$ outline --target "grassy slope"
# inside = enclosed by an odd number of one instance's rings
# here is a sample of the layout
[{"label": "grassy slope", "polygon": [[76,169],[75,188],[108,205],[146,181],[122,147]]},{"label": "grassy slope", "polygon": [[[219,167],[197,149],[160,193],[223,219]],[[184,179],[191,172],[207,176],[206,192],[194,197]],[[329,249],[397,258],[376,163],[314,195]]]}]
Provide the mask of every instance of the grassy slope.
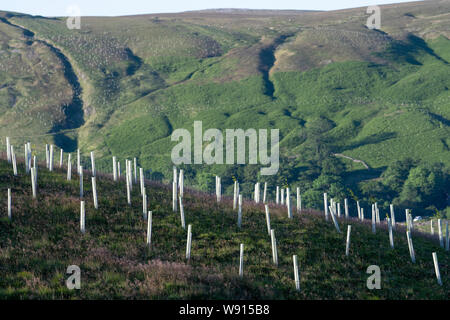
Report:
[{"label": "grassy slope", "polygon": [[[362,24],[364,13],[357,9],[325,13],[293,13],[287,20],[285,16],[264,15],[247,17],[209,13],[111,18],[85,18],[81,31],[67,30],[62,19],[43,19],[26,17],[12,17],[13,21],[25,26],[64,50],[83,75],[90,88],[85,110],[86,125],[80,131],[80,143],[84,150],[102,150],[101,154],[131,154],[140,158],[141,165],[167,174],[170,168],[167,164],[170,128],[191,127],[193,120],[203,120],[208,127],[226,128],[243,126],[238,119],[245,119],[245,127],[276,127],[281,129],[283,153],[301,153],[302,146],[297,144],[304,125],[320,116],[325,116],[336,124],[329,133],[340,152],[363,160],[373,167],[383,167],[393,160],[408,156],[427,160],[448,162],[448,103],[448,64],[449,40],[443,36],[422,42],[421,38],[408,39],[402,25],[420,30],[418,37],[443,33],[437,11],[446,9],[445,3],[437,2],[429,5],[385,6],[383,22],[387,35],[365,29]],[[274,84],[276,101],[264,95],[265,85],[258,68],[258,57],[265,44],[280,33],[294,35],[275,51],[276,62],[270,76]],[[145,118],[150,120],[155,130],[139,130]],[[432,29],[428,26],[427,19],[439,21]]]},{"label": "grassy slope", "polygon": [[[84,154],[95,149],[99,164],[110,165],[110,155],[138,157],[139,165],[170,177],[171,130],[181,127],[191,129],[194,120],[204,120],[204,128],[280,128],[282,155],[302,155],[303,143],[300,137],[307,126],[321,116],[329,119],[334,126],[327,134],[337,151],[364,161],[374,168],[383,168],[393,161],[408,156],[429,161],[441,161],[449,165],[449,133],[448,120],[450,116],[449,79],[448,1],[429,1],[409,4],[382,6],[383,14],[382,32],[369,30],[364,26],[367,16],[362,8],[328,12],[293,12],[280,15],[270,12],[255,14],[229,14],[206,12],[109,18],[87,17],[82,19],[82,30],[67,30],[64,19],[48,19],[26,16],[11,16],[10,20],[33,31],[36,35],[61,49],[71,62],[83,87],[85,123],[78,131],[78,141]],[[274,86],[274,97],[266,95],[267,82],[262,73],[270,67],[264,54],[279,35],[290,35],[274,50],[275,62],[267,76]],[[37,145],[43,145],[42,137],[14,138],[12,144],[21,145],[29,139]],[[362,168],[351,164],[349,168],[357,170]],[[8,121],[10,116],[4,116],[2,121]]]},{"label": "grassy slope", "polygon": [[0,136],[8,135],[21,136],[45,134],[52,129],[53,125],[65,119],[61,106],[71,103],[72,90],[64,76],[64,72],[61,64],[57,57],[43,44],[38,42],[30,43],[21,30],[0,21]]},{"label": "grassy slope", "polygon": [[[271,204],[271,221],[276,233],[279,252],[279,268],[274,267],[271,263],[270,239],[268,235],[262,206],[244,203],[242,230],[236,227],[237,214],[231,210],[229,198],[218,206],[212,196],[187,190],[184,200],[186,223],[193,225],[192,259],[190,263],[185,262],[186,231],[181,228],[178,214],[171,211],[171,195],[167,186],[148,182],[149,207],[153,212],[152,249],[148,250],[145,245],[146,223],[142,217],[141,198],[137,187],[133,188],[132,207],[126,206],[125,182],[115,183],[103,176],[98,177],[99,210],[93,208],[89,175],[85,174],[86,218],[86,234],[79,233],[78,179],[67,182],[63,170],[52,173],[41,167],[38,174],[38,200],[32,200],[30,179],[19,164],[19,177],[13,177],[11,168],[4,160],[0,160],[0,194],[5,194],[8,187],[12,188],[13,201],[12,222],[6,216],[6,201],[3,197],[0,213],[0,295],[2,299],[120,298],[181,299],[185,298],[234,299],[264,298],[269,299],[449,299],[449,254],[437,246],[437,241],[415,234],[413,238],[417,262],[411,264],[404,232],[399,229],[395,234],[395,250],[390,250],[387,231],[381,226],[373,236],[367,223],[339,220],[341,229],[345,231],[347,223],[352,225],[350,257],[345,257],[345,233],[338,234],[331,222],[325,222],[322,213],[307,211],[288,220],[284,209]],[[81,267],[81,290],[68,291],[64,284],[66,267],[73,264]],[[366,289],[367,267],[374,264],[381,267],[381,290]],[[296,293],[294,284],[292,266],[292,254],[298,254],[302,292]],[[245,244],[245,275],[242,280],[238,278],[239,243]],[[436,282],[431,254],[437,252],[444,286],[440,287]]]}]

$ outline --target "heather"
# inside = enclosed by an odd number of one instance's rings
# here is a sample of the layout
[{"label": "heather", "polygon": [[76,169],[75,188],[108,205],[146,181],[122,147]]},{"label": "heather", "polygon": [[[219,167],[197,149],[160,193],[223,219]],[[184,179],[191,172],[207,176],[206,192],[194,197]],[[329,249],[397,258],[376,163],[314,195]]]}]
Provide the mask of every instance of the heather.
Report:
[{"label": "heather", "polygon": [[[131,207],[127,205],[125,181],[114,182],[107,174],[97,176],[98,211],[93,206],[89,172],[85,171],[86,233],[81,234],[79,224],[80,201],[77,176],[74,170],[72,181],[67,181],[64,168],[50,173],[42,163],[38,171],[38,199],[32,199],[30,177],[24,174],[23,162],[18,165],[19,176],[13,176],[11,165],[0,159],[0,276],[0,298],[5,299],[449,299],[449,252],[440,248],[437,238],[417,231],[412,233],[417,263],[411,263],[407,245],[404,226],[400,225],[394,235],[395,248],[391,250],[385,221],[377,227],[377,234],[372,234],[370,222],[359,222],[353,217],[347,220],[338,218],[342,233],[337,233],[331,221],[325,221],[323,212],[306,209],[288,220],[286,207],[270,203],[271,222],[277,236],[279,267],[273,266],[270,239],[267,233],[263,204],[255,204],[245,194],[242,228],[237,228],[237,212],[232,210],[232,199],[225,197],[218,204],[214,195],[186,188],[183,199],[186,221],[193,229],[191,259],[188,263],[185,258],[186,232],[181,226],[179,212],[172,212],[170,187],[155,181],[146,180],[149,208],[153,213],[152,246],[148,248],[145,241],[147,224],[143,217],[141,198],[138,185],[133,186]],[[366,288],[367,266],[376,264],[381,268],[381,290],[370,290]],[[77,264],[81,270],[81,290],[66,289],[66,267]],[[299,261],[301,292],[295,290],[292,262],[292,254],[297,254]],[[443,282],[443,286],[437,285],[431,253],[437,252]],[[238,275],[240,242],[245,244],[244,265],[244,276],[241,280]],[[8,187],[12,189],[12,220],[7,219],[5,194]],[[352,225],[350,255],[345,257],[345,231],[348,224]],[[351,215],[355,215],[356,209],[354,203],[350,202]]]}]

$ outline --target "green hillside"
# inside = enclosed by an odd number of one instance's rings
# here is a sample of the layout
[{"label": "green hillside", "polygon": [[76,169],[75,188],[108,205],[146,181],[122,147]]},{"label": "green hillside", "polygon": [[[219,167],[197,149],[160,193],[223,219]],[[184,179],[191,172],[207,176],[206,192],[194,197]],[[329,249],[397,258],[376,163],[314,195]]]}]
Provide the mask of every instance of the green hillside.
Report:
[{"label": "green hillside", "polygon": [[[37,146],[52,142],[67,152],[74,152],[79,147],[84,155],[95,150],[99,166],[110,168],[113,154],[122,160],[134,156],[152,179],[169,180],[172,166],[170,152],[175,143],[170,140],[171,132],[179,127],[193,131],[193,121],[203,120],[203,128],[280,128],[282,165],[276,177],[258,177],[256,166],[184,166],[188,181],[193,187],[209,190],[205,178],[216,173],[229,180],[233,175],[243,182],[243,190],[249,194],[256,179],[276,185],[299,184],[306,191],[305,200],[310,207],[316,207],[317,200],[325,190],[341,202],[350,192],[363,201],[378,200],[386,211],[390,202],[421,215],[450,214],[448,191],[449,182],[450,56],[450,3],[435,0],[381,6],[382,22],[380,31],[366,28],[366,7],[328,12],[212,10],[193,12],[116,17],[82,17],[80,30],[66,28],[66,18],[48,18],[0,11],[0,55],[0,111],[0,136],[11,137],[12,144],[18,147],[29,141]],[[416,179],[414,171],[421,171],[424,179]],[[398,187],[387,183],[395,177]],[[43,158],[42,148],[37,150],[39,159]],[[362,161],[367,167],[348,158]]]},{"label": "green hillside", "polygon": [[[67,181],[65,168],[49,172],[42,163],[39,167],[37,199],[32,198],[30,176],[26,175],[23,163],[18,163],[18,176],[13,176],[11,165],[2,159],[0,163],[0,194],[4,195],[11,187],[12,201],[12,217],[8,220],[5,197],[0,198],[0,299],[396,299],[448,299],[450,281],[449,252],[440,247],[438,239],[415,231],[412,238],[417,262],[411,263],[404,227],[398,224],[394,235],[395,249],[391,249],[385,219],[377,227],[376,234],[372,233],[369,221],[359,222],[355,217],[355,203],[350,201],[351,219],[338,218],[341,233],[337,232],[331,220],[325,221],[323,212],[307,209],[288,220],[286,207],[269,202],[271,226],[275,231],[278,253],[278,267],[273,264],[270,238],[267,233],[264,208],[248,199],[244,199],[242,227],[237,227],[237,212],[233,210],[231,198],[225,198],[218,204],[212,195],[187,189],[183,197],[186,225],[192,224],[192,246],[190,262],[185,259],[186,230],[181,227],[180,212],[172,212],[171,191],[168,185],[146,181],[149,208],[153,213],[151,249],[146,246],[147,223],[142,214],[142,200],[138,185],[133,186],[131,206],[127,205],[125,180],[114,182],[109,175],[97,175],[98,210],[94,209],[89,171],[84,174],[86,210],[86,233],[80,233],[80,204],[78,178],[74,170],[71,181]],[[66,289],[66,270],[69,265],[78,265],[81,271],[81,290]],[[365,286],[369,275],[365,272],[370,265],[379,265],[381,273],[381,289],[370,290]],[[300,273],[300,292],[296,291],[291,256],[297,254]],[[437,253],[443,285],[439,286],[435,277],[432,252]],[[239,246],[244,243],[244,276],[239,278]],[[349,256],[345,255],[347,224],[352,226]],[[269,186],[269,195],[273,196],[273,186]]]}]

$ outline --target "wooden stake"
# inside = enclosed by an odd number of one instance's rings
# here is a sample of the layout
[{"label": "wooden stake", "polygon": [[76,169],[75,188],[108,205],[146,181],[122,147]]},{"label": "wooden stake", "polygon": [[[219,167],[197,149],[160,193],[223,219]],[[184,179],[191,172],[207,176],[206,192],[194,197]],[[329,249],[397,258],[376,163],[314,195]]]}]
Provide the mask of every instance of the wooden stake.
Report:
[{"label": "wooden stake", "polygon": [[293,215],[292,214],[291,208],[290,195],[290,190],[288,187],[286,190],[286,200],[288,216],[289,219],[292,219]]},{"label": "wooden stake", "polygon": [[130,183],[127,175],[126,180],[126,185],[127,197],[127,201],[128,205],[131,205],[131,196]]},{"label": "wooden stake", "polygon": [[144,188],[144,192],[142,196],[143,210],[143,218],[146,219],[147,219],[147,210],[148,212],[147,204],[147,196]]},{"label": "wooden stake", "polygon": [[59,167],[62,168],[63,162],[63,149],[60,149],[60,160]]},{"label": "wooden stake", "polygon": [[433,252],[432,254],[435,270],[435,272],[438,284],[442,286],[442,282],[440,273],[439,268],[439,266],[436,252]]},{"label": "wooden stake", "polygon": [[10,146],[11,148],[10,139],[9,137],[6,137],[6,141],[7,153],[7,159],[8,163],[11,163],[12,160],[11,155],[11,151]]},{"label": "wooden stake", "polygon": [[389,235],[390,245],[392,249],[394,249],[394,245],[393,232],[391,221],[390,217],[389,219],[388,217],[387,220]]},{"label": "wooden stake", "polygon": [[31,168],[31,174],[32,190],[32,197],[35,198],[36,198],[37,193],[36,188],[36,179],[35,168]]},{"label": "wooden stake", "polygon": [[37,173],[38,169],[36,156],[33,156],[33,165],[34,171],[35,179],[36,183],[37,181],[38,174]]},{"label": "wooden stake", "polygon": [[113,156],[112,160],[113,162],[113,180],[116,181],[117,181],[117,163],[116,156]]},{"label": "wooden stake", "polygon": [[143,195],[145,190],[145,184],[143,168],[140,167],[139,170],[140,179],[140,183],[141,195]]},{"label": "wooden stake", "polygon": [[244,248],[244,244],[241,243],[240,246],[240,260],[239,271],[239,275],[242,279],[243,275],[243,262]]},{"label": "wooden stake", "polygon": [[438,219],[438,225],[439,239],[440,245],[443,249],[444,247],[443,235],[442,228],[441,219]]},{"label": "wooden stake", "polygon": [[30,142],[27,142],[27,146],[28,154],[27,153],[28,166],[29,170],[31,169],[31,165],[32,155],[31,146]]},{"label": "wooden stake", "polygon": [[299,275],[298,264],[298,260],[297,255],[293,255],[293,260],[294,272],[295,286],[297,291],[300,291],[300,282]]},{"label": "wooden stake", "polygon": [[217,176],[216,177],[216,194],[217,202],[220,202],[221,200],[221,178]]},{"label": "wooden stake", "polygon": [[390,211],[391,217],[392,229],[395,230],[396,226],[395,215],[394,208],[393,204],[390,204]]},{"label": "wooden stake", "polygon": [[185,220],[184,209],[182,201],[182,197],[180,196],[179,195],[180,211],[181,225],[184,230],[185,228]]},{"label": "wooden stake", "polygon": [[260,190],[259,187],[260,186],[259,182],[257,182],[254,187],[254,199],[255,203],[259,203]]},{"label": "wooden stake", "polygon": [[378,224],[380,224],[380,219],[379,210],[377,204],[377,202],[375,202],[375,206],[376,222]]},{"label": "wooden stake", "polygon": [[49,169],[49,146],[47,143],[45,148],[46,152],[46,168]]},{"label": "wooden stake", "polygon": [[358,219],[362,220],[361,219],[361,214],[359,201],[357,201],[357,209]]},{"label": "wooden stake", "polygon": [[273,262],[277,267],[278,265],[278,260],[277,247],[276,242],[275,233],[274,229],[271,229],[271,240],[272,248]]},{"label": "wooden stake", "polygon": [[[77,149],[77,170],[81,168],[81,162],[80,151],[81,150]],[[81,174],[80,170],[79,172],[78,170],[78,174]]]},{"label": "wooden stake", "polygon": [[345,218],[348,219],[349,217],[348,205],[348,201],[346,197],[344,200],[344,204]]},{"label": "wooden stake", "polygon": [[83,198],[84,194],[83,185],[83,170],[82,166],[79,166],[79,171],[78,169],[79,174],[79,178],[80,192],[80,198]]},{"label": "wooden stake", "polygon": [[92,183],[93,199],[95,209],[98,209],[98,202],[96,186],[96,177],[91,177]]},{"label": "wooden stake", "polygon": [[302,208],[301,201],[300,189],[298,186],[296,190],[297,192],[297,212],[300,213],[301,213]]},{"label": "wooden stake", "polygon": [[130,159],[128,162],[129,169],[128,173],[130,184],[130,191],[134,190],[133,189],[133,175],[132,166],[132,162]]},{"label": "wooden stake", "polygon": [[67,173],[67,180],[70,181],[71,179],[72,168],[71,161],[71,155],[69,152],[68,157]]},{"label": "wooden stake", "polygon": [[257,203],[260,203],[260,184],[261,183],[257,182]]},{"label": "wooden stake", "polygon": [[184,170],[181,169],[180,171],[179,178],[179,189],[180,197],[183,197],[184,193]]},{"label": "wooden stake", "polygon": [[82,233],[85,233],[85,202],[82,200],[81,199],[80,206],[80,229]]},{"label": "wooden stake", "polygon": [[128,185],[130,190],[130,194],[131,194],[132,188],[132,180],[131,165],[131,161],[127,159],[126,160],[126,178],[128,182]]},{"label": "wooden stake", "polygon": [[24,147],[24,155],[25,169],[27,174],[28,174],[30,169],[29,167],[29,163],[28,159],[29,153],[27,148],[27,144],[25,144]]},{"label": "wooden stake", "polygon": [[[174,165],[173,168],[173,182],[177,182],[177,169]],[[217,176],[216,178],[216,183],[217,181]]]},{"label": "wooden stake", "polygon": [[133,159],[134,167],[134,183],[137,184],[137,159],[135,158]]},{"label": "wooden stake", "polygon": [[240,193],[238,203],[238,227],[241,228],[242,220],[242,196]]},{"label": "wooden stake", "polygon": [[324,206],[325,218],[327,222],[328,220],[328,202],[327,193],[324,193]]},{"label": "wooden stake", "polygon": [[31,167],[31,151],[29,151],[29,144],[27,143],[25,143],[24,148],[24,158],[25,168],[27,175],[30,171]]},{"label": "wooden stake", "polygon": [[187,240],[186,253],[186,258],[188,261],[190,260],[191,252],[192,233],[192,226],[190,223],[188,226]]},{"label": "wooden stake", "polygon": [[411,235],[411,231],[407,231],[406,234],[407,234],[407,238],[409,249],[411,259],[414,264],[415,262],[415,255],[412,240]]},{"label": "wooden stake", "polygon": [[349,255],[350,241],[351,229],[351,225],[348,225],[347,231],[346,246],[346,253],[345,253],[347,257]]},{"label": "wooden stake", "polygon": [[10,221],[12,218],[12,203],[11,188],[8,188],[8,194],[7,207],[8,217]]},{"label": "wooden stake", "polygon": [[16,158],[14,150],[14,147],[11,145],[12,160],[13,164],[13,172],[14,176],[17,176],[17,165]]},{"label": "wooden stake", "polygon": [[234,185],[233,202],[233,210],[237,209],[236,208],[238,195],[238,184],[237,180],[234,181]]},{"label": "wooden stake", "polygon": [[268,235],[270,236],[271,232],[271,228],[270,217],[269,209],[268,205],[265,205],[266,222],[267,226]]},{"label": "wooden stake", "polygon": [[280,191],[279,186],[276,186],[276,204],[279,204]]},{"label": "wooden stake", "polygon": [[95,164],[95,160],[94,153],[93,151],[90,152],[91,160],[91,170],[92,176],[96,176]]},{"label": "wooden stake", "polygon": [[375,215],[376,215],[374,206],[372,203],[372,233],[376,234],[376,219]]},{"label": "wooden stake", "polygon": [[147,244],[149,248],[151,245],[152,226],[152,211],[148,211],[147,222]]},{"label": "wooden stake", "polygon": [[53,145],[50,145],[49,160],[49,171],[53,171]]},{"label": "wooden stake", "polygon": [[411,231],[409,230],[411,230],[410,221],[409,209],[405,209],[406,224],[407,230]]},{"label": "wooden stake", "polygon": [[173,194],[172,202],[173,208],[173,212],[176,212],[177,210],[177,182],[175,181],[173,181],[172,196]]},{"label": "wooden stake", "polygon": [[330,205],[330,212],[332,219],[333,222],[338,233],[341,233],[340,230],[337,220],[333,211],[333,209]]},{"label": "wooden stake", "polygon": [[266,203],[267,201],[267,182],[264,183],[263,199],[263,203]]}]

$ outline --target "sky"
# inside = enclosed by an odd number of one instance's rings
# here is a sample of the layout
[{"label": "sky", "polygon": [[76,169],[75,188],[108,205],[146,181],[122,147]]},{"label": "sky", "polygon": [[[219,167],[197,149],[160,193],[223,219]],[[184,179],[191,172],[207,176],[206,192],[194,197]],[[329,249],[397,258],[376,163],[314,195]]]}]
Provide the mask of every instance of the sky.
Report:
[{"label": "sky", "polygon": [[0,10],[20,12],[34,15],[51,16],[66,16],[71,15],[70,7],[75,6],[79,9],[82,16],[110,16],[140,14],[151,13],[164,13],[217,8],[236,8],[259,9],[285,9],[308,10],[333,10],[357,7],[363,7],[371,5],[378,5],[392,3],[408,2],[412,0],[409,0],[329,0],[223,0],[119,0],[9,0],[0,0]]}]

